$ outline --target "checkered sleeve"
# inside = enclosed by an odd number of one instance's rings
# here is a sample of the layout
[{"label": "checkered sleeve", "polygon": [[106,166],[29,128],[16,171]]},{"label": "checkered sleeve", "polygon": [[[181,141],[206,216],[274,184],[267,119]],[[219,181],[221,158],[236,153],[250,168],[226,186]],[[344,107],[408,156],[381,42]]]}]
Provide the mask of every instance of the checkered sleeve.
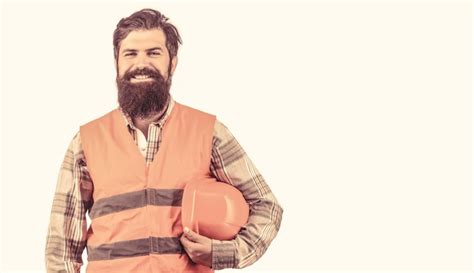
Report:
[{"label": "checkered sleeve", "polygon": [[82,258],[82,254],[85,247],[87,235],[87,230],[86,213],[92,205],[92,183],[85,164],[84,155],[81,146],[79,133],[77,133],[71,142],[64,157],[59,174],[54,195],[47,234],[45,252],[45,258],[46,270],[48,273],[59,272],[66,273],[79,272],[83,263]]},{"label": "checkered sleeve", "polygon": [[213,146],[211,161],[211,173],[219,180],[232,185],[241,191],[250,208],[250,212],[248,221],[233,240],[223,241],[212,239],[212,269],[237,268],[244,268],[256,262],[265,252],[276,235],[279,230],[283,212],[282,208],[263,177],[256,168],[241,146],[225,125],[216,119],[214,131]]}]

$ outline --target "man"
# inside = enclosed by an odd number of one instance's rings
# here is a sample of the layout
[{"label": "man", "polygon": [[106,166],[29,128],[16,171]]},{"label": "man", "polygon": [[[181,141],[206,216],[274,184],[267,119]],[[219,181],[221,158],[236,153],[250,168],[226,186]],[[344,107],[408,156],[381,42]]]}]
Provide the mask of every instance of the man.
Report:
[{"label": "man", "polygon": [[[177,30],[160,12],[144,8],[119,22],[113,36],[114,53],[116,64],[119,107],[101,117],[82,126],[71,142],[64,159],[58,180],[52,208],[45,253],[47,272],[79,272],[82,265],[82,252],[87,246],[88,260],[87,272],[211,272],[216,269],[245,267],[253,263],[262,256],[279,230],[283,210],[263,178],[228,129],[213,116],[174,101],[169,92],[173,73],[177,64],[177,53],[181,39]],[[249,205],[250,211],[248,221],[233,240],[218,240],[207,238],[181,225],[180,199],[184,185],[193,179],[208,176],[238,188]],[[86,216],[87,211],[92,221],[87,229]]]}]

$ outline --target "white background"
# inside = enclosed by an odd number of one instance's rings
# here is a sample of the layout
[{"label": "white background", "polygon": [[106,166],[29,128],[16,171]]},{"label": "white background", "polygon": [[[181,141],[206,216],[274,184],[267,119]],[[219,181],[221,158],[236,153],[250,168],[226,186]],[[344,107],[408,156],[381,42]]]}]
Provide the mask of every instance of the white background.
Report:
[{"label": "white background", "polygon": [[280,232],[266,253],[257,263],[239,272],[286,270],[469,270],[472,261],[471,110],[471,6],[469,1],[366,1],[232,2],[152,2],[137,4],[108,2],[75,4],[16,2],[2,4],[2,146],[1,245],[3,270],[44,271],[44,248],[52,201],[60,166],[68,145],[80,125],[104,114],[116,106],[115,71],[113,65],[112,33],[119,20],[146,6],[162,11],[178,27],[184,42],[179,52],[179,60],[171,91],[177,101],[216,115],[233,133],[262,173],[285,210]]}]

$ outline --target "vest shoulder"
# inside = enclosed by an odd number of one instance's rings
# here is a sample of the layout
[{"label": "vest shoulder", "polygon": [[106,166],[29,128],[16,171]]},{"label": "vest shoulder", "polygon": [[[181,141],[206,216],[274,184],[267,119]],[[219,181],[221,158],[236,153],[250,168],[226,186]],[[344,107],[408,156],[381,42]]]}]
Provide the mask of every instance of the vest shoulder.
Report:
[{"label": "vest shoulder", "polygon": [[215,115],[198,109],[176,102],[176,104],[177,104],[181,107],[182,111],[194,116],[199,116],[204,117],[215,118]]},{"label": "vest shoulder", "polygon": [[118,111],[118,109],[115,109],[108,112],[109,113],[104,114],[101,116],[80,126],[81,127],[88,127],[92,126],[97,125],[106,120],[107,120],[111,119],[112,115],[115,111]]}]

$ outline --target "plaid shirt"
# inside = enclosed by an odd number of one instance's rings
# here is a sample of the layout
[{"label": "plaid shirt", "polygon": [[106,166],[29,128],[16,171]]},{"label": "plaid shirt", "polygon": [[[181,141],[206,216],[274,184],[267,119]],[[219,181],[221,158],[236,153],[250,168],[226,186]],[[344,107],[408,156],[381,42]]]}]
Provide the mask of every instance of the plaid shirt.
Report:
[{"label": "plaid shirt", "polygon": [[[216,120],[214,130],[210,172],[219,180],[230,184],[239,189],[249,204],[250,212],[248,223],[243,227],[235,239],[227,241],[212,240],[212,269],[235,268],[242,268],[250,265],[259,259],[264,253],[279,230],[283,211],[264,179],[230,131],[220,122]],[[45,249],[45,259],[47,272],[79,272],[83,263],[82,255],[87,239],[87,225],[86,216],[93,204],[92,194],[93,188],[93,183],[88,171],[84,154],[82,149],[79,131],[71,141],[64,158],[57,181],[52,207]],[[159,120],[150,124],[147,142],[140,130],[136,128],[130,118],[121,111],[130,132],[145,158],[148,165],[152,161],[161,141],[161,128],[169,115],[175,103],[171,97],[167,110]]]}]

